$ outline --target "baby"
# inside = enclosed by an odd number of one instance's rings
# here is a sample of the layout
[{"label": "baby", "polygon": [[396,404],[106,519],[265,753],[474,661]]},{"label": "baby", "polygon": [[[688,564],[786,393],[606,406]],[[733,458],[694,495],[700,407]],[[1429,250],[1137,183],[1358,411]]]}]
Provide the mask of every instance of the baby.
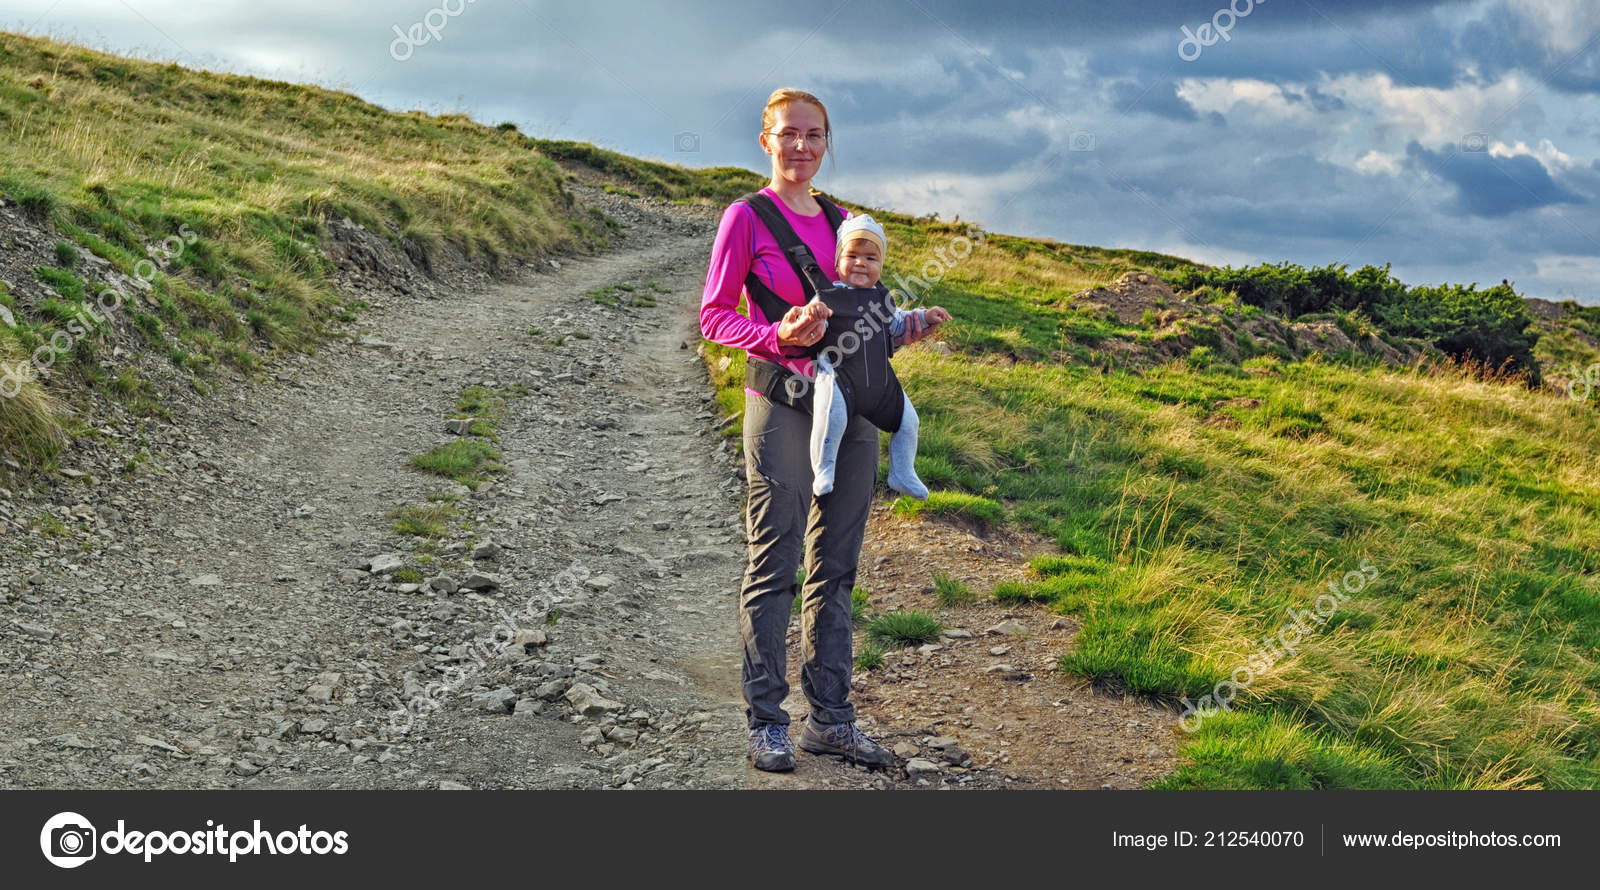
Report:
[{"label": "baby", "polygon": [[[825,350],[816,358],[813,426],[810,449],[814,475],[813,493],[819,497],[833,490],[838,446],[849,419],[845,397],[839,386],[839,376]],[[861,214],[846,219],[837,232],[836,269],[841,280],[833,283],[840,287],[873,288],[879,284],[886,248],[884,228],[869,215]],[[908,396],[903,394],[899,428],[891,435],[889,484],[893,489],[918,500],[926,500],[929,491],[916,474],[914,463],[917,450],[919,419]],[[943,308],[909,311],[895,307],[888,331],[891,341],[904,336],[909,322],[919,331],[950,318]]]}]

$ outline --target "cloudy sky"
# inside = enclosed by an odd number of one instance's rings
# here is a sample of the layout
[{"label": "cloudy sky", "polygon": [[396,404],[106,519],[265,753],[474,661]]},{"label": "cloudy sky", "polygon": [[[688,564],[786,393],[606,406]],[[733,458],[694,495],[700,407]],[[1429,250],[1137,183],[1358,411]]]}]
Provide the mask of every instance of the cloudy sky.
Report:
[{"label": "cloudy sky", "polygon": [[513,120],[529,135],[589,141],[631,154],[693,165],[767,166],[756,140],[764,97],[777,86],[802,86],[828,103],[837,152],[815,184],[850,201],[977,221],[992,230],[1098,245],[1161,250],[1213,263],[1391,264],[1406,282],[1513,282],[1527,295],[1600,303],[1600,0],[1316,0],[1181,0],[957,3],[950,0],[818,0],[804,4],[743,0],[661,3],[524,0],[28,0],[0,0],[0,27],[139,56],[345,89],[388,108],[467,112],[487,124]]}]

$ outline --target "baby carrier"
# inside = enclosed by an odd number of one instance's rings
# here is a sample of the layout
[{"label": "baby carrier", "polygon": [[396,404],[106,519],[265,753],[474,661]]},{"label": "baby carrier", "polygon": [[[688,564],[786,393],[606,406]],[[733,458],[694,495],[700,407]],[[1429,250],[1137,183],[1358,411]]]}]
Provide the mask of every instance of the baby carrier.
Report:
[{"label": "baby carrier", "polygon": [[[881,430],[892,433],[899,429],[904,405],[904,392],[888,360],[892,350],[888,328],[894,309],[889,292],[881,283],[871,288],[838,287],[826,278],[811,252],[768,196],[758,191],[738,199],[749,204],[778,243],[809,296],[818,298],[833,311],[822,339],[811,347],[783,347],[784,356],[817,358],[825,354],[834,367],[848,413],[859,414]],[[813,382],[774,362],[749,355],[746,364],[745,385],[772,400],[811,414]],[[746,292],[770,323],[780,320],[793,305],[763,284],[752,268],[745,282]],[[819,201],[831,227],[836,233],[844,218],[833,203],[825,198]]]}]

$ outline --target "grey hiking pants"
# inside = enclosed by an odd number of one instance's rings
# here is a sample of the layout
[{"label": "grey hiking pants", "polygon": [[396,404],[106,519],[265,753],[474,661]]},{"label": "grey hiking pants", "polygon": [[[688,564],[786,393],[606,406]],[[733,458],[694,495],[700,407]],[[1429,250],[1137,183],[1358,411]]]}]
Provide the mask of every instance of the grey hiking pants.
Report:
[{"label": "grey hiking pants", "polygon": [[806,572],[801,614],[802,656],[801,685],[816,724],[850,723],[856,718],[849,697],[853,656],[851,596],[879,461],[879,430],[860,416],[852,416],[839,445],[834,490],[822,497],[813,497],[809,444],[812,423],[808,414],[747,392],[743,427],[748,499],[747,513],[748,561],[739,601],[739,626],[743,650],[742,683],[749,726],[791,722],[781,705],[790,690],[786,677],[786,637],[803,549]]}]

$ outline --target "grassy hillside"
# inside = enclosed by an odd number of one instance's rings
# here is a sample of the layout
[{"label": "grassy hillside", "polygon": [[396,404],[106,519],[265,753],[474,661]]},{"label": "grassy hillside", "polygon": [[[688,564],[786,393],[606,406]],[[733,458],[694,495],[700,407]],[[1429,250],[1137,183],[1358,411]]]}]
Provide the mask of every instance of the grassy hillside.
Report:
[{"label": "grassy hillside", "polygon": [[[1137,269],[1159,276],[1189,265],[1177,258],[989,235],[930,282],[926,302],[947,306],[955,316],[939,349],[918,347],[897,355],[896,366],[923,420],[918,471],[936,493],[922,509],[1001,516],[1056,539],[1062,554],[1035,562],[1031,580],[992,591],[1001,600],[1033,601],[1083,620],[1083,631],[1060,669],[1104,685],[1186,706],[1184,766],[1163,784],[1171,787],[1288,788],[1340,787],[1559,788],[1600,786],[1600,582],[1589,543],[1600,537],[1600,430],[1592,405],[1436,356],[1396,366],[1345,353],[1288,361],[1268,351],[1230,361],[1207,349],[1152,365],[1120,364],[1121,348],[1150,338],[1157,321],[1116,322],[1065,297]],[[888,282],[960,250],[968,227],[891,215]],[[742,406],[739,357],[707,347],[722,404],[730,412]],[[1549,341],[1543,355],[1565,355],[1570,347]]]},{"label": "grassy hillside", "polygon": [[[537,143],[507,125],[488,127],[458,115],[397,114],[339,92],[116,57],[52,41],[0,33],[0,188],[60,245],[0,293],[18,326],[0,325],[0,362],[9,368],[60,332],[114,279],[148,278],[148,292],[74,341],[47,381],[29,381],[15,398],[0,398],[0,451],[27,467],[47,465],[66,438],[96,426],[83,397],[91,391],[113,394],[137,412],[160,411],[160,385],[191,380],[201,390],[218,362],[249,371],[275,350],[312,350],[333,319],[353,320],[362,307],[333,288],[325,247],[333,220],[345,217],[384,237],[422,268],[459,262],[499,271],[509,260],[584,249],[607,241],[606,220],[580,211],[560,184],[570,178],[556,159],[622,157],[579,143]],[[626,159],[629,174],[674,198],[724,194],[737,176]],[[168,380],[151,381],[128,366],[102,367],[113,347],[164,356],[173,367]],[[140,266],[154,248],[161,264]],[[66,421],[73,406],[86,416]]]}]

